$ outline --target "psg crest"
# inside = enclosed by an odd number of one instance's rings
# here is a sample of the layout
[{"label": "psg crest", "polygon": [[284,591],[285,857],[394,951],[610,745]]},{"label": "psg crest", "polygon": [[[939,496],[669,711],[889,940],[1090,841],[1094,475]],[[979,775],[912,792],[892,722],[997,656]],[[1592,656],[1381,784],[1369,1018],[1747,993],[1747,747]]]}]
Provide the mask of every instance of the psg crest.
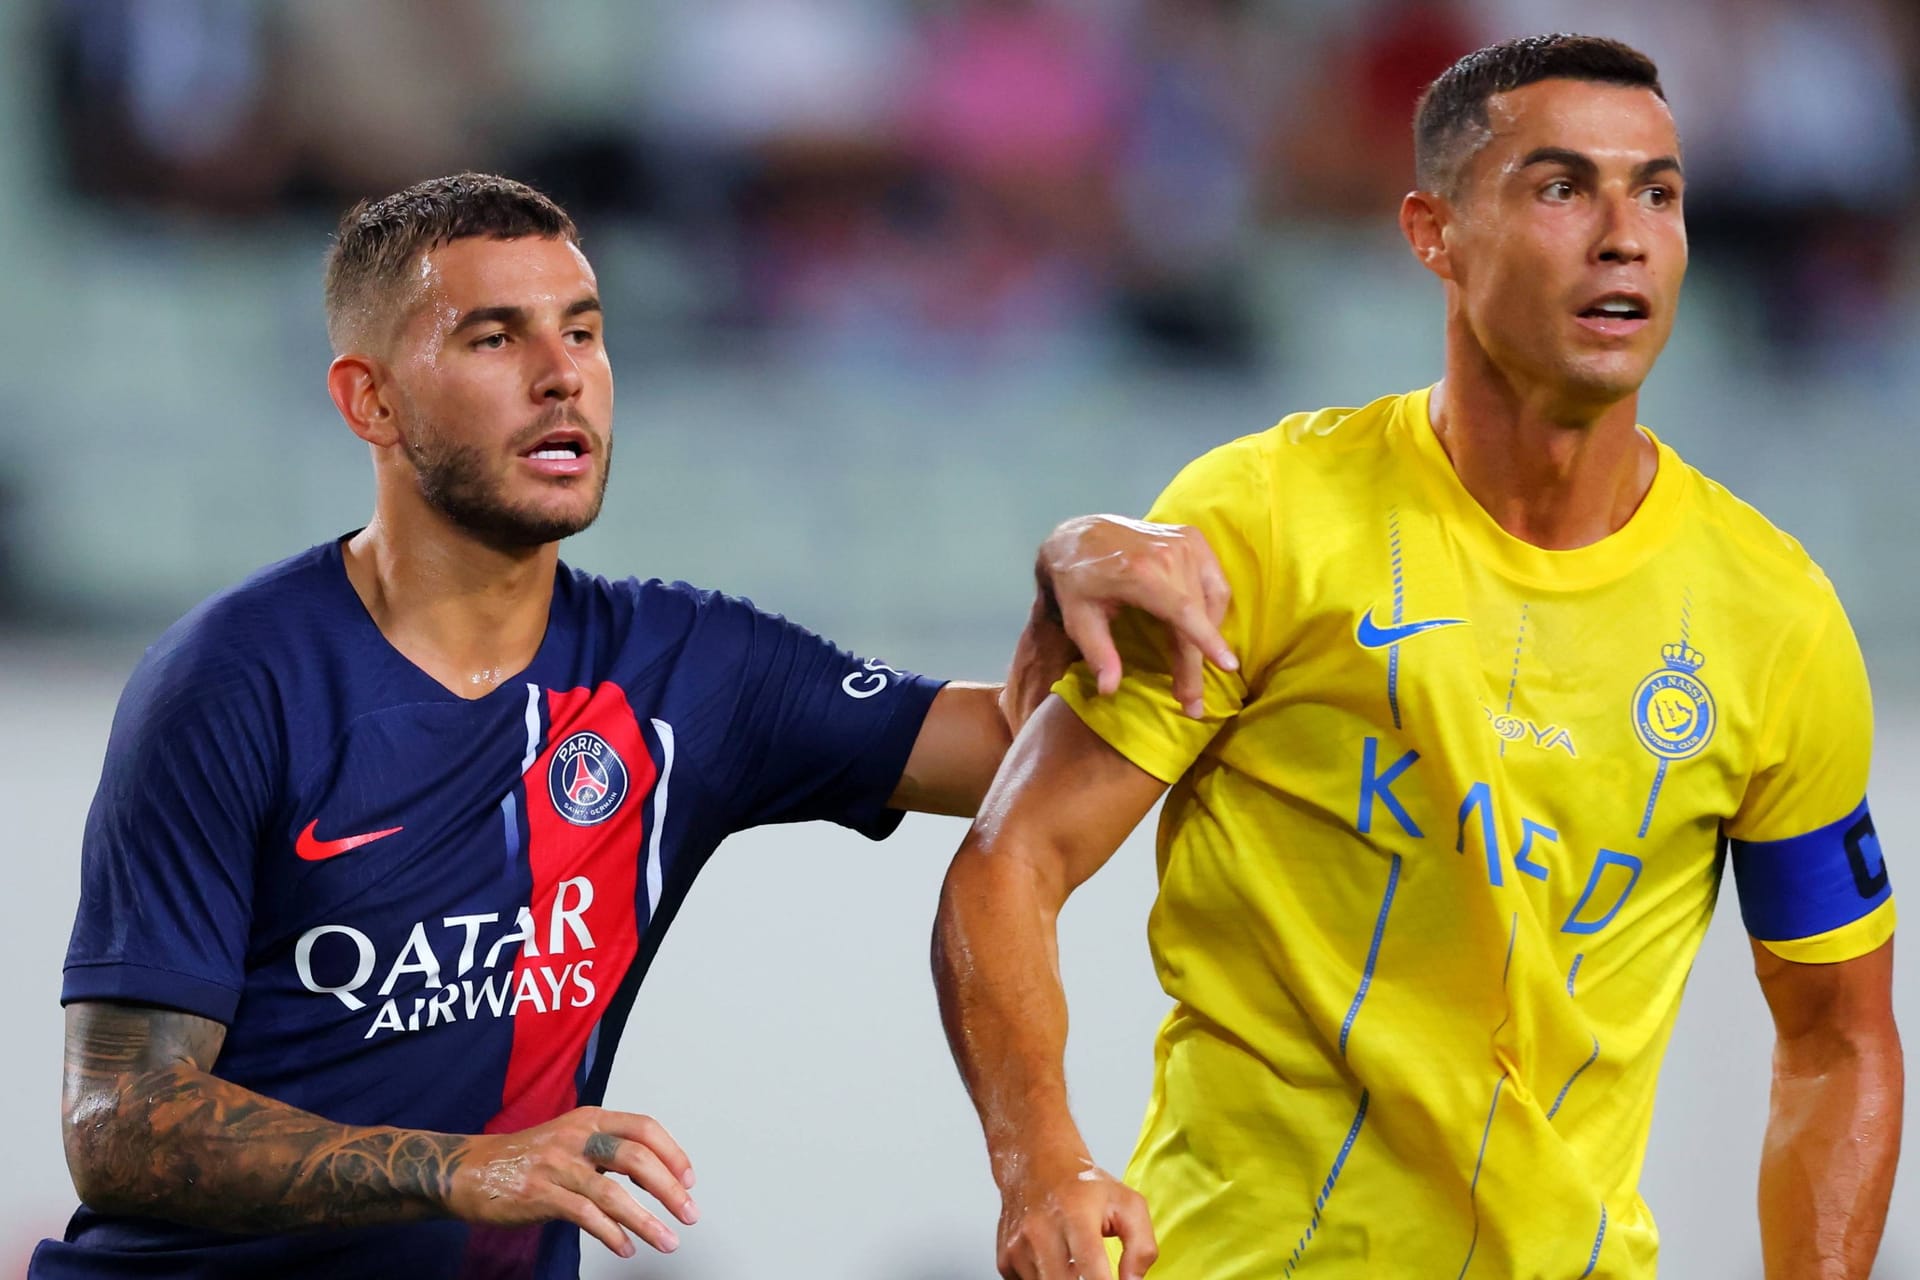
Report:
[{"label": "psg crest", "polygon": [[1633,719],[1636,732],[1646,749],[1667,760],[1680,760],[1694,755],[1705,746],[1715,728],[1716,710],[1711,693],[1695,674],[1705,662],[1705,655],[1685,644],[1673,644],[1662,646],[1663,668],[1642,680],[1633,697]]},{"label": "psg crest", "polygon": [[570,736],[555,752],[549,766],[548,778],[550,797],[556,812],[573,825],[592,826],[606,820],[619,808],[629,790],[629,774],[624,762],[609,744],[596,733],[583,731]]}]

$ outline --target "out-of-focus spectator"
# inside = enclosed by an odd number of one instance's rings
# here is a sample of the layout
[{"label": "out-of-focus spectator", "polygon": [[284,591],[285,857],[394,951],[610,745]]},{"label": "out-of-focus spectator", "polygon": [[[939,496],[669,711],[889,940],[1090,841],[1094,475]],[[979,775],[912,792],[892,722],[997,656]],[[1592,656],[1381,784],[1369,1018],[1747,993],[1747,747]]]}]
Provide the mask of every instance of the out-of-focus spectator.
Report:
[{"label": "out-of-focus spectator", "polygon": [[968,268],[948,276],[948,284],[974,284],[938,304],[942,317],[968,326],[1064,322],[1100,298],[1093,280],[1105,273],[1116,248],[1112,183],[1125,103],[1125,67],[1115,33],[1092,19],[1086,10],[1054,0],[968,0],[938,7],[926,27],[907,108],[912,145],[941,183],[944,227]]},{"label": "out-of-focus spectator", "polygon": [[711,319],[727,324],[836,324],[872,293],[875,268],[886,257],[881,246],[886,200],[907,169],[897,124],[912,36],[905,12],[884,0],[716,0],[673,8],[661,16],[658,44],[641,85],[646,150],[656,171],[661,212],[687,245],[706,280]]},{"label": "out-of-focus spectator", "polygon": [[1125,240],[1118,271],[1123,319],[1149,349],[1181,358],[1245,364],[1254,355],[1244,287],[1262,129],[1271,115],[1278,68],[1245,6],[1230,0],[1152,0],[1145,6],[1134,56],[1140,79],[1118,162],[1117,195]]},{"label": "out-of-focus spectator", "polygon": [[702,0],[698,3],[668,6],[659,17],[659,48],[639,94],[652,128],[688,147],[719,151],[740,151],[814,140],[836,146],[857,142],[884,144],[891,135],[909,37],[899,5],[877,0]]},{"label": "out-of-focus spectator", "polygon": [[1753,288],[1765,331],[1781,356],[1819,363],[1877,361],[1887,353],[1900,234],[1915,193],[1914,99],[1883,11],[1863,0],[1754,0],[1743,9],[1734,42],[1740,51],[1737,103],[1739,126],[1727,187],[1702,202],[1702,229],[1723,239]]},{"label": "out-of-focus spectator", "polygon": [[306,197],[332,208],[346,198],[393,189],[431,174],[485,166],[499,155],[496,136],[513,115],[514,88],[494,57],[495,9],[479,0],[415,0],[400,6],[377,0],[303,0],[271,5],[254,0],[61,0],[52,11],[59,105],[76,185],[109,198],[236,215],[258,214]]},{"label": "out-of-focus spectator", "polygon": [[772,331],[844,349],[931,338],[993,352],[1041,335],[1123,334],[1131,351],[1245,364],[1267,339],[1248,322],[1261,240],[1296,219],[1387,221],[1411,177],[1410,115],[1420,89],[1458,55],[1497,38],[1569,28],[1624,38],[1658,60],[1685,139],[1697,264],[1747,293],[1753,333],[1789,358],[1870,360],[1892,316],[1915,187],[1919,8],[1886,0],[1106,0],[696,0],[647,6],[592,0],[557,8],[518,0],[45,0],[65,156],[75,187],[114,204],[181,206],[246,218],[304,202],[328,206],[435,172],[503,166],[550,187],[596,227],[625,222],[675,285],[674,324],[693,314],[723,333]]},{"label": "out-of-focus spectator", "polygon": [[1282,161],[1289,173],[1287,209],[1333,217],[1376,216],[1391,210],[1409,185],[1412,168],[1411,121],[1420,93],[1449,64],[1486,41],[1474,16],[1460,0],[1392,0],[1377,6],[1353,34],[1335,38],[1317,61],[1310,92],[1302,95],[1288,135],[1280,140]]},{"label": "out-of-focus spectator", "polygon": [[516,88],[498,56],[500,19],[489,0],[297,0],[282,10],[285,37],[299,73],[280,79],[287,128],[298,147],[303,176],[325,203],[336,203],[339,195],[379,194],[432,175],[486,167],[501,154],[501,142],[515,118]]},{"label": "out-of-focus spectator", "polygon": [[69,174],[78,189],[113,200],[140,204],[179,205],[231,213],[265,212],[281,194],[291,165],[271,91],[273,76],[272,14],[249,0],[180,0],[163,6],[132,0],[58,0],[49,13],[57,108]]}]

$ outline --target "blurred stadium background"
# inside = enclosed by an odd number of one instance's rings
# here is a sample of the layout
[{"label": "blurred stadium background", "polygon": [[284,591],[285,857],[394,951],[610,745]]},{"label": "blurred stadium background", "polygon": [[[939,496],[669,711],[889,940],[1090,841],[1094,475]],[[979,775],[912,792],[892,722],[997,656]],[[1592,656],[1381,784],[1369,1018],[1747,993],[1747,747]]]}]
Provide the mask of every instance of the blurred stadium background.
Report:
[{"label": "blurred stadium background", "polygon": [[[14,881],[0,903],[11,968],[0,1101],[13,1155],[0,1166],[0,1267],[14,1267],[72,1204],[58,1145],[59,969],[76,883],[77,840],[118,688],[141,645],[200,596],[365,518],[368,463],[326,402],[318,268],[332,222],[350,200],[465,167],[531,179],[570,205],[601,276],[620,386],[620,464],[606,515],[567,555],[596,571],[684,578],[750,595],[859,649],[940,674],[995,678],[1023,615],[1031,547],[1057,518],[1085,509],[1141,510],[1181,461],[1296,409],[1363,401],[1437,376],[1438,290],[1407,258],[1390,217],[1409,176],[1408,118],[1419,86],[1463,51],[1515,33],[1572,28],[1625,37],[1659,60],[1686,140],[1695,263],[1679,334],[1646,396],[1643,420],[1802,539],[1836,578],[1865,645],[1879,696],[1876,806],[1899,886],[1920,821],[1920,609],[1908,532],[1920,459],[1920,236],[1915,235],[1920,19],[1891,0],[635,0],[9,0],[0,13],[0,663],[0,789]],[[662,1116],[697,1159],[705,1218],[676,1257],[621,1265],[588,1244],[588,1276],[951,1279],[990,1275],[995,1201],[975,1128],[941,1043],[923,956],[935,889],[961,825],[917,818],[884,847],[829,829],[781,829],[738,840],[708,871],[637,1005],[608,1102]],[[1753,1198],[1771,1039],[1730,895],[1700,961],[1667,1070],[1644,1187],[1665,1233],[1666,1276],[1758,1276]],[[1162,1005],[1143,946],[1151,844],[1139,836],[1069,910],[1062,951],[1075,1016],[1070,1076],[1095,1153],[1116,1168],[1131,1149]],[[1920,1192],[1899,1187],[1879,1275],[1920,1277]],[[1900,1002],[1916,1027],[1909,950]]]}]

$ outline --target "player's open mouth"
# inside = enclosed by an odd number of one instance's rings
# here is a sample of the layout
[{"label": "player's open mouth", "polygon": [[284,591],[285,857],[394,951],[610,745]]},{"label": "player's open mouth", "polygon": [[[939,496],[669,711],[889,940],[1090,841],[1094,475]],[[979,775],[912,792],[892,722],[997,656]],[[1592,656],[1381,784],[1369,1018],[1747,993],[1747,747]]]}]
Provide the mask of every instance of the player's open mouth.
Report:
[{"label": "player's open mouth", "polygon": [[590,437],[581,429],[569,427],[549,432],[520,455],[529,466],[542,475],[561,477],[587,475],[592,470]]},{"label": "player's open mouth", "polygon": [[1584,328],[1606,336],[1627,336],[1636,333],[1646,325],[1650,318],[1650,304],[1644,295],[1629,291],[1619,291],[1605,294],[1595,299],[1577,313],[1577,318]]}]

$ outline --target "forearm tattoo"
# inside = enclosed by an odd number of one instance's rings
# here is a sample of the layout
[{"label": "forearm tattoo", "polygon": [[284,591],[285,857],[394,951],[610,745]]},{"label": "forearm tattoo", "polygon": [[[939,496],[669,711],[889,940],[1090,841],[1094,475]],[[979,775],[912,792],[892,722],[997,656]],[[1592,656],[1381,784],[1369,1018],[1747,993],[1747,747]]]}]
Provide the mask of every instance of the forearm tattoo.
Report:
[{"label": "forearm tattoo", "polygon": [[88,1002],[68,1009],[63,1115],[68,1162],[84,1200],[96,1210],[149,1216],[236,1233],[269,1233],[321,1226],[358,1226],[443,1215],[454,1175],[466,1156],[468,1138],[415,1130],[335,1124],[208,1074],[224,1037],[224,1027],[198,1016],[151,1008]]}]

